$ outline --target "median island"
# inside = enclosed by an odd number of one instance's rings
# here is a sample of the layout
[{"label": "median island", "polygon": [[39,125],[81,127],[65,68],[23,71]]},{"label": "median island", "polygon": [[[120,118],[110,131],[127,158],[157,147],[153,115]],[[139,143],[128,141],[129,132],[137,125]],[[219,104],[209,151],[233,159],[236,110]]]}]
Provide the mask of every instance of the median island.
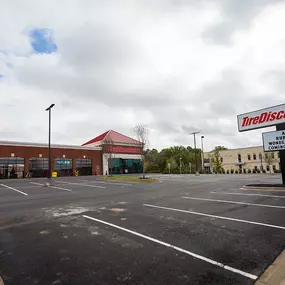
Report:
[{"label": "median island", "polygon": [[133,182],[138,182],[138,183],[142,182],[143,183],[149,183],[158,182],[158,179],[154,178],[150,178],[146,177],[145,178],[134,176],[116,175],[114,176],[103,176],[103,180],[108,181],[108,180],[113,181]]}]

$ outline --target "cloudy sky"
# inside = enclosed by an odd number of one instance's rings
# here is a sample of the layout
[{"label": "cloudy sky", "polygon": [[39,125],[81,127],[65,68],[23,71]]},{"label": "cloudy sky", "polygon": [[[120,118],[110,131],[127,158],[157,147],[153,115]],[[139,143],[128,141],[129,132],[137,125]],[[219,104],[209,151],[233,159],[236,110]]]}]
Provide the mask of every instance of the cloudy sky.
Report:
[{"label": "cloudy sky", "polygon": [[72,144],[81,144],[109,129],[133,136],[132,129],[136,123],[147,124],[150,135],[150,146],[159,149],[173,145],[193,145],[193,138],[189,133],[193,131],[201,131],[205,137],[205,149],[210,150],[216,145],[224,145],[230,148],[261,145],[261,132],[272,130],[267,129],[242,133],[238,133],[236,119],[237,114],[285,102],[285,1],[271,0],[146,0],[142,1],[120,0],[0,0],[0,140],[47,142],[48,116],[44,109],[52,103],[56,104],[53,110],[53,143]]}]

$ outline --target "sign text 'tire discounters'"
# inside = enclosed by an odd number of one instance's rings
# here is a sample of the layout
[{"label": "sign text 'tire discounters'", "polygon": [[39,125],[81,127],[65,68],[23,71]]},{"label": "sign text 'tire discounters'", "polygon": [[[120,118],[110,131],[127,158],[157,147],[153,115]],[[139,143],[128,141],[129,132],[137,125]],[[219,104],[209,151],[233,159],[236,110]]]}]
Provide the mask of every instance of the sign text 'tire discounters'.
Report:
[{"label": "sign text 'tire discounters'", "polygon": [[245,131],[276,125],[281,123],[285,123],[285,104],[275,106],[268,108],[255,111],[243,114],[237,116],[238,124],[238,129],[240,132]]}]

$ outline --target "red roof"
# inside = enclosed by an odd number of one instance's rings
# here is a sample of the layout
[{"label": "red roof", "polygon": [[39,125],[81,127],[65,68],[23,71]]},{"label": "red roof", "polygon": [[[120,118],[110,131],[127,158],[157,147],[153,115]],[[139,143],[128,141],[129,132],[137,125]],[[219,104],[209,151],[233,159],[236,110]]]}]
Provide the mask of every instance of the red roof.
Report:
[{"label": "red roof", "polygon": [[115,143],[124,143],[135,144],[139,144],[141,143],[137,140],[133,139],[129,137],[119,133],[112,130],[110,130],[100,135],[85,143],[82,146],[88,145],[93,143],[102,141],[105,139],[107,139],[112,141]]}]

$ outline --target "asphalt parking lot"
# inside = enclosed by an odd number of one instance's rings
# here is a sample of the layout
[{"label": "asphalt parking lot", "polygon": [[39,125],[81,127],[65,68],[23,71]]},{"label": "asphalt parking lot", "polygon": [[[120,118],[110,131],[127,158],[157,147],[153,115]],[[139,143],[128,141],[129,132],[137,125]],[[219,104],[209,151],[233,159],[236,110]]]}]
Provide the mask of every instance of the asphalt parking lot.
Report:
[{"label": "asphalt parking lot", "polygon": [[252,284],[285,248],[285,191],[241,190],[242,186],[249,183],[280,183],[280,175],[205,175],[199,176],[181,175],[171,176],[155,175],[160,181],[156,183],[105,182],[98,177],[79,177],[57,178],[52,187],[44,187],[44,179],[0,180],[0,273],[6,285],[31,284],[196,284]]}]

